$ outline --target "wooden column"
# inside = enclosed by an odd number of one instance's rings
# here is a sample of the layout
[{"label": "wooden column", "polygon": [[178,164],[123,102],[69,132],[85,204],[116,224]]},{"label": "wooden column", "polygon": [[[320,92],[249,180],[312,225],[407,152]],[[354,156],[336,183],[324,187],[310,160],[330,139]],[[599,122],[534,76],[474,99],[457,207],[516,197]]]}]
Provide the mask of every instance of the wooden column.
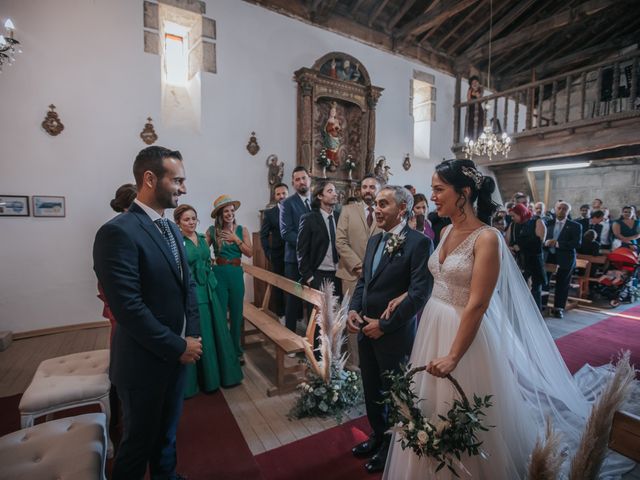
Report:
[{"label": "wooden column", "polygon": [[629,110],[635,110],[635,105],[637,94],[637,83],[638,57],[636,56],[633,60],[632,72],[631,81],[631,85],[629,101]]},{"label": "wooden column", "polygon": [[460,127],[461,105],[460,107],[461,99],[461,75],[456,75],[456,79],[454,99],[454,112],[453,145],[459,144],[460,140]]},{"label": "wooden column", "polygon": [[570,107],[571,87],[571,83],[572,79],[571,75],[568,75],[566,79],[566,93],[565,114],[565,120],[564,118],[565,123],[569,123],[570,111]]},{"label": "wooden column", "polygon": [[581,76],[581,109],[580,120],[584,119],[585,110],[586,88],[586,72],[583,72]]}]

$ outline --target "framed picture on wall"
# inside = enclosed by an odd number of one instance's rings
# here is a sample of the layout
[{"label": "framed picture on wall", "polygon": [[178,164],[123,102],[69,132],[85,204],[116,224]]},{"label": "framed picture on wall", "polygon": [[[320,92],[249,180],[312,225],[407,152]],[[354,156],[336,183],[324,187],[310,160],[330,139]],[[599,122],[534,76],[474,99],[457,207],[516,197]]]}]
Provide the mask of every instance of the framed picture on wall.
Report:
[{"label": "framed picture on wall", "polygon": [[36,217],[65,217],[66,215],[65,197],[61,196],[32,196],[33,216]]},{"label": "framed picture on wall", "polygon": [[26,196],[3,195],[5,196],[0,196],[0,216],[30,216],[29,203],[29,197]]}]

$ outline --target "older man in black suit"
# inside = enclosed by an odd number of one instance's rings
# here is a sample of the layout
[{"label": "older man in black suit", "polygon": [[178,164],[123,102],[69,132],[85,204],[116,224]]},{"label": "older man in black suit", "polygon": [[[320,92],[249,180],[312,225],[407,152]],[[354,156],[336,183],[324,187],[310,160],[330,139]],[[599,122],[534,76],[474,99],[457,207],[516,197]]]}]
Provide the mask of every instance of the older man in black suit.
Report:
[{"label": "older man in black suit", "polygon": [[199,316],[195,293],[195,284],[191,278],[180,232],[175,225],[164,217],[164,209],[177,207],[179,195],[186,194],[184,169],[180,153],[156,145],[142,150],[136,158],[133,169],[138,191],[137,197],[129,210],[103,225],[96,234],[93,253],[95,271],[117,323],[111,346],[110,377],[117,390],[123,409],[124,432],[112,470],[112,480],[142,479],[148,464],[152,480],[175,480],[183,478],[176,473],[176,430],[181,413],[184,388],[184,365],[198,360],[202,352],[199,336]]},{"label": "older man in black suit", "polygon": [[[280,204],[288,196],[288,188],[286,184],[281,183],[274,186],[274,198],[277,204],[264,212],[260,233],[260,238],[262,247],[265,254],[270,263],[271,271],[279,275],[285,275],[284,266],[285,245],[280,232]],[[284,315],[284,298],[282,290],[276,288],[273,294],[275,297],[275,312],[279,317]]]},{"label": "older man in black suit", "polygon": [[[390,435],[386,433],[389,427],[387,413],[381,403],[383,390],[389,390],[388,380],[382,376],[384,371],[398,371],[402,363],[408,361],[416,331],[416,314],[425,304],[430,294],[433,281],[427,267],[427,261],[433,249],[431,239],[408,227],[406,222],[413,206],[413,199],[409,191],[399,186],[386,186],[376,196],[375,216],[377,225],[384,231],[369,238],[363,264],[363,274],[359,280],[350,304],[348,327],[351,332],[359,332],[358,343],[367,414],[373,433],[369,439],[353,448],[353,455],[360,457],[371,457],[364,467],[371,473],[383,470],[390,442]],[[387,310],[391,300],[402,299],[390,315]]]},{"label": "older man in black suit", "polygon": [[555,218],[548,221],[547,226],[547,235],[544,245],[545,249],[546,263],[558,264],[554,294],[554,307],[551,314],[557,318],[562,318],[568,295],[571,277],[576,264],[576,250],[580,247],[582,239],[582,228],[580,224],[568,219],[568,215],[571,210],[571,205],[564,201],[558,201],[555,207]]},{"label": "older man in black suit", "polygon": [[[292,184],[296,192],[280,204],[280,231],[285,244],[285,276],[293,281],[300,282],[297,258],[297,241],[300,219],[302,215],[311,211],[309,190],[311,182],[310,176],[304,166],[296,166],[292,173]],[[294,295],[286,295],[285,322],[288,329],[295,332],[298,319],[302,317],[302,301]]]}]

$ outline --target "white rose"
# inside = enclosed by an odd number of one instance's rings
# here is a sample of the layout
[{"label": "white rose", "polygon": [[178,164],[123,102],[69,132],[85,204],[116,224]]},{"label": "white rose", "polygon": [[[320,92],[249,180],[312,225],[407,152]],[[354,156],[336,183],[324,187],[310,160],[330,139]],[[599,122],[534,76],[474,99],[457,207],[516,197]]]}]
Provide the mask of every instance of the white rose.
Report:
[{"label": "white rose", "polygon": [[417,437],[419,441],[421,444],[425,444],[427,442],[428,438],[428,434],[423,430],[422,430],[417,433]]},{"label": "white rose", "polygon": [[407,429],[410,431],[412,431],[413,430],[415,426],[414,426],[413,422],[410,421],[407,425]]}]

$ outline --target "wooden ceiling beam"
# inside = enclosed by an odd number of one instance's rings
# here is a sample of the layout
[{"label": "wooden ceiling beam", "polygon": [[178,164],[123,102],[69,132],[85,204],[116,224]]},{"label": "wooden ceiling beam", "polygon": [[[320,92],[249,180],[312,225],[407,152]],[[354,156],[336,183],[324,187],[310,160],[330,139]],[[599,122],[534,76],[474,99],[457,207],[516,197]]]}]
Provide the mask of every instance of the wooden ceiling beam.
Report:
[{"label": "wooden ceiling beam", "polygon": [[356,14],[358,10],[363,4],[366,0],[357,0],[352,9],[351,10],[351,14],[354,15]]},{"label": "wooden ceiling beam", "polygon": [[392,31],[395,26],[406,14],[411,8],[415,4],[416,0],[406,0],[402,6],[395,16],[389,21],[386,28],[388,32]]},{"label": "wooden ceiling beam", "polygon": [[[573,9],[564,9],[550,17],[523,28],[516,30],[505,37],[492,42],[492,55],[497,55],[516,48],[524,44],[530,43],[548,35],[557,30],[578,25],[591,15],[617,4],[617,0],[590,0]],[[464,55],[472,62],[489,57],[489,44],[488,44],[469,51]]]},{"label": "wooden ceiling beam", "polygon": [[435,44],[435,48],[440,49],[449,38],[457,33],[459,29],[465,26],[468,21],[476,16],[485,5],[485,0],[481,0],[465,17],[465,18],[460,21],[445,35]]},{"label": "wooden ceiling beam", "polygon": [[437,7],[430,11],[426,12],[409,22],[393,35],[398,39],[403,39],[410,36],[416,36],[432,28],[436,28],[447,20],[465,9],[479,0],[442,0]]},{"label": "wooden ceiling beam", "polygon": [[388,0],[382,0],[370,16],[368,23],[368,27],[372,27],[375,21],[380,14],[384,9],[388,3],[390,1]]}]

